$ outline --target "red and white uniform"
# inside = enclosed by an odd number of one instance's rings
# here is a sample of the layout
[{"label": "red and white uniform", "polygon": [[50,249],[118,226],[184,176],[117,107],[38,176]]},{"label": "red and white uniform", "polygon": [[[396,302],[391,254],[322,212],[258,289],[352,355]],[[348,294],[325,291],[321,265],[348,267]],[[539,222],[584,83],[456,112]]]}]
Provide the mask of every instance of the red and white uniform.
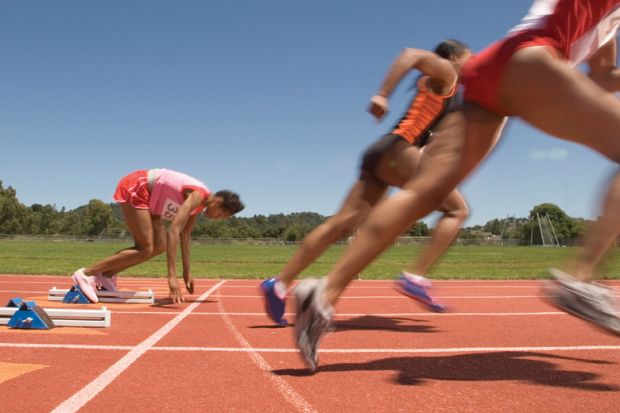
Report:
[{"label": "red and white uniform", "polygon": [[620,25],[620,0],[536,0],[521,23],[511,30],[508,37],[493,44],[468,60],[462,68],[461,81],[465,87],[465,100],[474,102],[494,112],[502,113],[497,104],[497,90],[504,68],[514,53],[522,48],[536,46],[545,46],[553,50],[558,57],[564,59],[574,66],[586,60],[602,46],[614,37]]}]

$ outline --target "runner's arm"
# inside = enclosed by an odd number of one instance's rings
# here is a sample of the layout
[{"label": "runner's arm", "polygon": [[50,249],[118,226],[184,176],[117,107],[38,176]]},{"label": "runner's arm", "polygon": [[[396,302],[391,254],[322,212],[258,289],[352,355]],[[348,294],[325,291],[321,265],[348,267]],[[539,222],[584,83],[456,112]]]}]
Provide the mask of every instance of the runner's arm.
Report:
[{"label": "runner's arm", "polygon": [[191,212],[199,206],[203,200],[203,195],[197,191],[192,191],[181,206],[176,216],[172,222],[167,232],[167,257],[168,279],[171,297],[174,302],[182,302],[183,298],[176,279],[176,258],[180,235],[182,231],[186,226],[191,216]]},{"label": "runner's arm", "polygon": [[396,87],[408,72],[415,69],[428,76],[434,81],[442,85],[444,90],[442,94],[447,94],[453,86],[457,80],[458,75],[452,64],[447,60],[440,57],[432,52],[424,50],[409,48],[405,48],[392,64],[377,94],[371,98],[371,102],[368,110],[378,121],[385,116],[389,110],[389,104],[388,99]]}]

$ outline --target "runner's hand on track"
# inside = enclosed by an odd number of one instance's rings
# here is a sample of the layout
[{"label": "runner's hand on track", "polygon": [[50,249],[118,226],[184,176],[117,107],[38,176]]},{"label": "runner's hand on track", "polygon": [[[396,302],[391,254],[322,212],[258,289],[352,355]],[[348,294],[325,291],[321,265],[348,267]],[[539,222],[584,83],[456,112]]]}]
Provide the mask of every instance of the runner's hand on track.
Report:
[{"label": "runner's hand on track", "polygon": [[186,289],[189,294],[193,294],[194,292],[194,279],[192,275],[188,273],[189,274],[183,274],[183,276],[185,284]]},{"label": "runner's hand on track", "polygon": [[377,122],[380,122],[384,116],[388,113],[389,109],[389,102],[387,98],[380,95],[376,95],[371,98],[371,101],[368,110],[375,118]]},{"label": "runner's hand on track", "polygon": [[179,303],[184,302],[183,294],[182,293],[177,281],[176,277],[174,278],[169,278],[168,281],[170,293],[170,298],[173,303]]}]

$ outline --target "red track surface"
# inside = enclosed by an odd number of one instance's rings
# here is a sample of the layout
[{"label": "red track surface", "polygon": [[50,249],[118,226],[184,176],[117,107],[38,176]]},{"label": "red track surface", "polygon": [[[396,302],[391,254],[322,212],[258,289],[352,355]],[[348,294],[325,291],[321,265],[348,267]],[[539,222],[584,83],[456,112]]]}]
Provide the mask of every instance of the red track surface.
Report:
[{"label": "red track surface", "polygon": [[[65,411],[107,412],[112,411],[201,411],[278,412],[282,411],[357,412],[362,411],[499,412],[620,412],[620,340],[548,306],[540,297],[539,281],[436,281],[434,294],[453,311],[442,315],[424,312],[411,300],[396,293],[386,281],[355,281],[337,306],[336,331],[323,340],[318,373],[309,377],[294,348],[292,328],[276,328],[263,313],[263,305],[254,280],[198,280],[196,295],[183,305],[145,305],[105,304],[112,312],[112,327],[103,329],[61,327],[47,331],[23,331],[0,327],[0,411]],[[53,286],[69,288],[70,277],[0,275],[0,306],[17,296],[36,301],[43,307],[65,307],[69,305],[47,301],[47,291]],[[166,280],[121,278],[119,287],[130,290],[153,289],[162,301],[167,292]],[[102,305],[85,305],[70,308],[98,308]]]}]

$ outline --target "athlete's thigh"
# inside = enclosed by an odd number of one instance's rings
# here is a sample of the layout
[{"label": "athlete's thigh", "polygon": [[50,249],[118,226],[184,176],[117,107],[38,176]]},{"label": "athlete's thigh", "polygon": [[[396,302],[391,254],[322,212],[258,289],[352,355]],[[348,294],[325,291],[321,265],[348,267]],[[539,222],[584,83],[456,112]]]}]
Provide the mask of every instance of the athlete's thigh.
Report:
[{"label": "athlete's thigh", "polygon": [[376,178],[391,186],[401,187],[415,175],[418,168],[421,156],[421,151],[417,147],[413,146],[403,139],[400,139],[398,142],[394,143],[390,149],[384,154],[378,162],[375,172]]},{"label": "athlete's thigh", "polygon": [[576,142],[591,147],[613,160],[620,161],[620,140],[618,136],[620,129],[620,101],[613,95],[602,89],[586,76],[563,62],[553,58],[545,47],[530,47],[518,51],[511,59],[503,76],[499,91],[500,103],[507,111],[520,117],[534,126],[556,137]]},{"label": "athlete's thigh", "polygon": [[120,205],[122,210],[125,222],[133,236],[136,245],[140,247],[148,246],[153,244],[153,225],[150,214],[148,209],[137,209],[126,203],[121,203]]},{"label": "athlete's thigh", "polygon": [[154,247],[156,250],[160,250],[164,248],[167,244],[167,230],[165,225],[164,220],[159,217],[151,217],[152,219],[153,233]]},{"label": "athlete's thigh", "polygon": [[443,212],[460,211],[467,211],[468,207],[467,203],[462,195],[458,189],[454,189],[454,190],[450,192],[438,209],[438,210]]},{"label": "athlete's thigh", "polygon": [[427,193],[435,192],[438,197],[443,196],[442,200],[466,177],[472,172],[494,147],[500,135],[505,123],[505,118],[491,113],[476,105],[466,103],[460,111],[447,114],[438,126],[432,140],[425,148],[420,159],[418,168],[413,178],[403,186],[407,189]]},{"label": "athlete's thigh", "polygon": [[368,213],[384,196],[387,190],[387,185],[380,181],[369,177],[360,179],[355,183],[348,193],[336,215],[342,217],[349,219],[355,215],[360,222]]}]

